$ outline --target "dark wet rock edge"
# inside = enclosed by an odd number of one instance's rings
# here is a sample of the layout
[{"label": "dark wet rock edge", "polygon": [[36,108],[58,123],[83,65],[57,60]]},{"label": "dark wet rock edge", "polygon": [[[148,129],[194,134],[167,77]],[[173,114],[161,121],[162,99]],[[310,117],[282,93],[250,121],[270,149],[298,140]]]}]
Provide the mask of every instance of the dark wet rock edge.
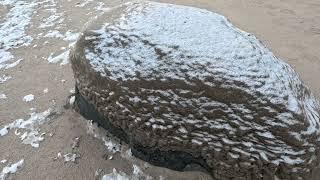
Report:
[{"label": "dark wet rock edge", "polygon": [[76,86],[75,101],[75,108],[85,119],[92,120],[112,134],[116,137],[128,144],[131,149],[133,155],[138,158],[150,163],[151,164],[156,166],[165,167],[174,170],[179,171],[183,171],[189,165],[195,164],[199,165],[203,168],[204,172],[210,174],[209,172],[213,172],[211,168],[207,165],[204,159],[200,157],[197,158],[188,153],[180,151],[162,151],[158,149],[147,147],[142,145],[134,139],[130,137],[127,133],[120,128],[118,128],[111,124],[109,120],[101,115],[92,104],[87,101],[79,92],[78,88]]}]

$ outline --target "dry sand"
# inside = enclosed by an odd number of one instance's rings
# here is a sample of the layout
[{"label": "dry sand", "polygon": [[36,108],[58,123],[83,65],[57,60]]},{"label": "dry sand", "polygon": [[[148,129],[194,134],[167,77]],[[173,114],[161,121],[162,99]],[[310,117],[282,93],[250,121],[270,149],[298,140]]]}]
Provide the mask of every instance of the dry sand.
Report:
[{"label": "dry sand", "polygon": [[[69,64],[61,66],[57,63],[50,64],[47,60],[51,52],[56,56],[66,51],[60,47],[68,47],[69,42],[56,38],[48,38],[42,37],[51,29],[57,28],[62,34],[69,29],[79,33],[85,22],[101,11],[96,10],[100,2],[104,2],[104,7],[110,8],[121,3],[121,1],[91,1],[79,8],[85,0],[56,0],[56,9],[60,16],[65,18],[63,22],[57,23],[53,26],[44,28],[39,28],[41,21],[47,18],[51,12],[46,10],[53,7],[44,6],[50,2],[42,4],[37,7],[37,12],[33,14],[31,24],[26,28],[26,33],[34,38],[31,45],[10,50],[15,55],[15,60],[24,59],[18,65],[7,70],[0,70],[0,77],[5,74],[13,77],[0,85],[0,94],[4,93],[8,98],[0,100],[0,129],[17,119],[21,118],[29,119],[30,108],[36,108],[36,112],[42,112],[53,106],[61,112],[49,121],[38,127],[40,132],[45,132],[44,139],[40,144],[40,148],[35,148],[28,144],[23,144],[19,136],[15,135],[14,129],[4,136],[0,137],[0,160],[7,159],[8,163],[0,163],[0,172],[7,165],[24,159],[24,163],[15,174],[10,175],[6,179],[93,179],[112,172],[113,167],[131,176],[134,164],[140,167],[144,174],[138,177],[143,179],[149,176],[160,180],[160,176],[166,179],[211,179],[203,172],[178,172],[150,165],[133,157],[122,157],[124,153],[111,153],[102,141],[87,132],[87,121],[71,109],[65,110],[63,106],[74,85],[72,72]],[[320,85],[319,80],[320,72],[320,1],[316,0],[303,1],[295,0],[271,0],[267,1],[257,0],[199,0],[195,1],[189,0],[176,0],[168,1],[161,1],[198,7],[217,12],[225,16],[236,26],[255,35],[280,58],[292,65],[316,96],[320,98]],[[63,157],[55,159],[60,151],[62,155],[72,152],[72,143],[75,137],[80,137],[80,144],[73,151],[81,156],[75,162],[64,162]],[[10,10],[10,6],[0,5],[0,23],[6,22],[6,15]],[[30,102],[23,102],[23,96],[34,93],[35,99]],[[105,158],[106,154],[113,155],[112,161]],[[100,169],[103,171],[95,178],[95,172]],[[48,94],[42,91],[48,87]],[[26,130],[18,130],[19,133]]]}]

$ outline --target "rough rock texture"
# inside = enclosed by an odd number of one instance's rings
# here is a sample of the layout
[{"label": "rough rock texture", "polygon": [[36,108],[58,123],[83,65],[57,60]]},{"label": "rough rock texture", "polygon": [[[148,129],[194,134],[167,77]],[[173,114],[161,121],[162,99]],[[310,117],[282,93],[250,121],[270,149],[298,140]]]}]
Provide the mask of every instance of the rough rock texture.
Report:
[{"label": "rough rock texture", "polygon": [[94,119],[132,146],[135,155],[156,164],[180,170],[188,163],[199,163],[218,179],[310,179],[310,175],[319,163],[319,104],[291,67],[278,59],[253,36],[238,29],[228,22],[223,16],[204,10],[183,6],[146,2],[135,2],[122,5],[103,15],[87,26],[70,56],[76,80],[77,94],[76,103],[80,112],[88,118]]}]

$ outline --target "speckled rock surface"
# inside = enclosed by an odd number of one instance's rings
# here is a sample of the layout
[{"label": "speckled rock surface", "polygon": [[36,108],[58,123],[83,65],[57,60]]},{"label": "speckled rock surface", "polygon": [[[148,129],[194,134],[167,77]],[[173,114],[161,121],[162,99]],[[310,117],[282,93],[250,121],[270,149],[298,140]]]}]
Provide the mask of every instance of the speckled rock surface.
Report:
[{"label": "speckled rock surface", "polygon": [[[164,161],[178,163],[179,159],[187,163],[193,161],[203,165],[216,179],[311,179],[310,175],[319,163],[319,104],[291,67],[277,58],[252,35],[238,29],[228,22],[224,17],[209,11],[189,7],[147,2],[135,2],[120,6],[103,15],[87,26],[70,55],[78,92],[76,103],[81,113],[94,118],[130,144],[134,149],[136,155],[153,163],[181,170],[185,164],[173,167]],[[176,158],[165,159],[158,156],[169,157],[171,152]]]}]

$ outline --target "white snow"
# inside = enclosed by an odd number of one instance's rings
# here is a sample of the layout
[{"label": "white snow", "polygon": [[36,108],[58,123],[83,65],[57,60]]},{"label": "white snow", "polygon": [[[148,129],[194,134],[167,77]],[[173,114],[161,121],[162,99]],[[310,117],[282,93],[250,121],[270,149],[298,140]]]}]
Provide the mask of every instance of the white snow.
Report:
[{"label": "white snow", "polygon": [[4,63],[10,60],[14,57],[10,52],[6,52],[4,49],[0,49],[0,69],[1,69],[6,66],[5,65]]},{"label": "white snow", "polygon": [[5,159],[4,159],[0,161],[0,163],[4,164],[5,163],[8,161]]},{"label": "white snow", "polygon": [[[71,42],[69,44],[69,48],[73,46],[78,37],[79,37],[80,33],[76,33],[69,30],[69,31],[66,32],[65,35],[63,35],[55,31],[56,32],[52,32],[46,37],[50,37],[63,38],[64,42],[65,41]],[[66,65],[68,62],[68,58],[70,50],[68,48],[66,51],[54,57],[53,58],[54,54],[55,53],[51,53],[47,60],[48,60],[49,63],[60,63],[60,65]]]},{"label": "white snow", "polygon": [[64,37],[63,40],[65,41],[69,41],[73,42],[76,41],[80,34],[81,33],[73,32],[69,30],[69,31],[66,32]]},{"label": "white snow", "polygon": [[96,138],[102,140],[104,144],[107,148],[109,152],[113,153],[120,152],[121,150],[121,146],[119,140],[115,139],[117,138],[110,137],[108,136],[106,131],[98,127],[97,128],[97,124],[92,122],[93,121],[88,121],[87,124],[87,133],[92,135]]},{"label": "white snow", "polygon": [[3,66],[5,69],[9,69],[14,67],[18,65],[22,60],[23,59],[20,59],[16,61],[11,63],[6,64]]},{"label": "white snow", "polygon": [[[20,1],[0,1],[0,5],[10,5],[9,11],[5,17],[5,21],[0,24],[0,67],[2,66],[10,60],[14,58],[14,57],[9,50],[23,46],[27,46],[30,45],[33,38],[25,33],[26,28],[30,24],[31,18],[34,12],[34,8],[38,4],[32,1],[28,2]],[[8,67],[14,67],[12,64],[11,66]]]},{"label": "white snow", "polygon": [[134,164],[133,165],[133,170],[132,175],[127,175],[126,173],[119,171],[119,172],[114,168],[113,167],[113,172],[108,174],[104,175],[101,180],[139,180],[143,179],[148,180],[152,180],[153,178],[151,176],[144,174],[140,167]]},{"label": "white snow", "polygon": [[57,30],[51,30],[43,37],[52,38],[64,38],[64,35],[62,34]]},{"label": "white snow", "polygon": [[91,2],[95,1],[93,0],[83,0],[85,1],[80,4],[77,4],[76,7],[83,7],[90,3]]},{"label": "white snow", "polygon": [[11,76],[3,75],[1,76],[0,77],[0,84],[1,84],[12,78]]},{"label": "white snow", "polygon": [[62,12],[58,12],[57,7],[57,2],[53,0],[47,2],[49,2],[48,6],[47,4],[48,9],[44,9],[49,12],[50,15],[42,20],[42,22],[39,26],[39,28],[43,28],[43,29],[52,27],[56,26],[60,24],[64,21],[64,17],[63,19],[64,13]]},{"label": "white snow", "polygon": [[58,55],[54,57],[53,58],[53,54],[52,52],[48,58],[49,63],[59,63],[60,61],[60,65],[64,65],[68,63],[69,50],[68,50],[64,52],[59,55]]},{"label": "white snow", "polygon": [[8,127],[3,127],[5,128],[0,129],[0,136],[3,136],[7,134],[8,132]]},{"label": "white snow", "polygon": [[[34,131],[26,132],[20,136],[20,140],[21,139],[23,144],[29,144],[33,147],[38,148],[39,146],[39,142],[43,141],[44,139],[44,137],[45,133],[41,133],[41,134],[36,130],[32,130]],[[15,135],[21,135],[19,134],[21,133],[17,134]]]},{"label": "white snow", "polygon": [[126,174],[120,171],[119,173],[115,168],[113,168],[113,172],[109,174],[104,175],[101,180],[130,180],[130,177]]},{"label": "white snow", "polygon": [[74,104],[75,100],[75,96],[71,96],[70,101],[69,99],[69,104],[72,105]]},{"label": "white snow", "polygon": [[8,176],[9,174],[13,174],[17,172],[18,168],[19,168],[23,165],[24,161],[24,159],[22,159],[16,163],[9,165],[3,168],[1,173],[0,174],[0,180],[5,180]]},{"label": "white snow", "polygon": [[68,153],[64,155],[63,155],[65,162],[75,162],[77,158],[80,158],[80,155],[73,153]]},{"label": "white snow", "polygon": [[4,126],[0,131],[0,137],[3,136],[7,135],[11,129],[21,129],[26,131],[20,136],[20,133],[15,134],[21,137],[20,138],[23,144],[30,144],[31,146],[36,148],[39,147],[39,143],[44,140],[44,137],[45,133],[40,133],[39,126],[41,125],[48,120],[49,120],[48,116],[52,113],[51,109],[46,110],[46,111],[39,113],[32,112],[30,115],[30,118],[26,120],[22,119],[18,119],[13,122],[9,124]]},{"label": "white snow", "polygon": [[76,41],[80,34],[81,33],[73,32],[70,30],[69,30],[64,34],[63,35],[60,31],[56,30],[51,30],[44,36],[43,37],[49,38],[53,38],[64,39],[62,40],[72,42]]},{"label": "white snow", "polygon": [[8,97],[4,94],[0,93],[0,99],[6,99]]},{"label": "white snow", "polygon": [[23,97],[23,101],[28,102],[30,102],[34,100],[34,95],[32,94],[28,94],[30,95],[27,95]]}]

